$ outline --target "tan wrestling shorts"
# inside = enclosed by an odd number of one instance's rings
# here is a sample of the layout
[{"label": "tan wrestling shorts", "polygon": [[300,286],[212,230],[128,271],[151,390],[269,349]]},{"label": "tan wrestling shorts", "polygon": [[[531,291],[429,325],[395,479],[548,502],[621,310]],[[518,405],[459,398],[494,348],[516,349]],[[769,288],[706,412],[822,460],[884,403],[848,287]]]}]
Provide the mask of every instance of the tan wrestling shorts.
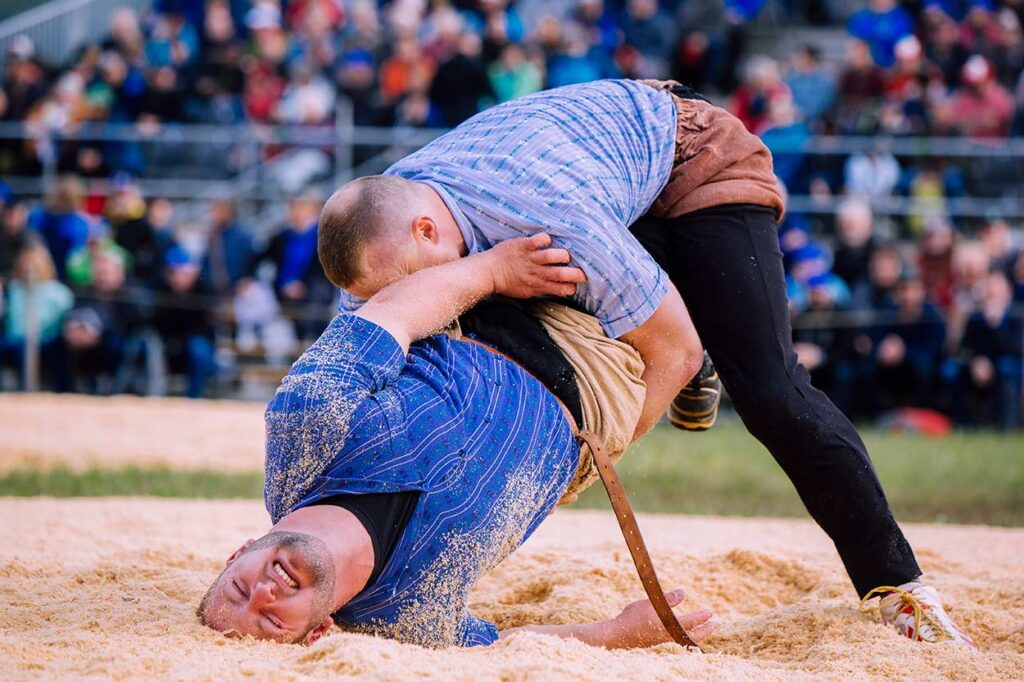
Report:
[{"label": "tan wrestling shorts", "polygon": [[[628,448],[640,417],[646,390],[642,377],[644,366],[639,353],[626,343],[607,337],[597,318],[561,304],[532,300],[525,305],[526,310],[541,323],[560,349],[574,370],[580,394],[583,418],[583,429],[592,432],[603,443],[611,460],[616,463]],[[588,449],[584,447],[581,451],[576,475],[558,504],[571,503],[600,476]]]}]

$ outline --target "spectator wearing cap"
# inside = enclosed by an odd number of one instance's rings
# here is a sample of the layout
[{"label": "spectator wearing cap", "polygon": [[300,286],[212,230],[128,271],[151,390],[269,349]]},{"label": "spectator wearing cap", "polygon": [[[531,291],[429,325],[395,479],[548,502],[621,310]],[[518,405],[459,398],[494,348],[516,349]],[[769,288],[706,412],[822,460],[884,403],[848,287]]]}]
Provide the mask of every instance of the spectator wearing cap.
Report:
[{"label": "spectator wearing cap", "polygon": [[101,221],[94,221],[90,227],[89,235],[86,245],[71,252],[68,257],[66,265],[66,283],[77,290],[87,288],[94,284],[96,264],[101,257],[109,257],[118,259],[123,267],[130,268],[132,263],[132,257],[131,253],[117,244],[110,236],[110,230],[107,224]]},{"label": "spectator wearing cap", "polygon": [[884,69],[893,65],[895,45],[902,38],[913,33],[914,25],[911,15],[894,0],[868,0],[867,6],[854,13],[847,22],[847,31],[854,37],[864,41],[868,44],[874,63]]},{"label": "spectator wearing cap", "polygon": [[55,265],[58,279],[65,279],[65,266],[70,253],[86,244],[92,221],[82,210],[84,202],[84,186],[80,180],[73,176],[62,176],[56,180],[46,199],[45,204],[29,213],[28,226],[39,234],[46,246]]},{"label": "spectator wearing cap", "polygon": [[841,368],[847,364],[852,350],[850,330],[834,324],[834,314],[847,308],[849,303],[849,292],[844,283],[832,273],[826,270],[812,275],[801,283],[806,299],[806,307],[794,320],[794,347],[799,361],[811,375],[813,385],[830,395],[841,409],[848,410],[850,405],[846,386],[842,384],[843,377],[838,374]]},{"label": "spectator wearing cap", "polygon": [[376,76],[376,59],[372,50],[362,47],[352,47],[341,54],[336,72],[336,80],[339,94],[350,104],[354,124],[368,126],[377,124],[380,111],[375,90]]},{"label": "spectator wearing cap", "polygon": [[78,390],[106,394],[123,392],[128,386],[127,356],[137,354],[140,349],[138,336],[141,332],[144,320],[144,304],[142,292],[127,284],[125,255],[119,249],[107,247],[98,251],[93,258],[91,284],[76,295],[74,307],[68,314],[63,325],[63,340],[67,350],[70,375]]},{"label": "spectator wearing cap", "polygon": [[252,260],[254,253],[252,239],[247,229],[237,221],[235,203],[224,199],[212,202],[209,209],[210,221],[206,247],[201,266],[201,278],[204,288],[219,295],[232,295],[239,281],[250,273]]},{"label": "spectator wearing cap", "polygon": [[31,38],[22,34],[14,37],[7,46],[3,84],[4,105],[0,115],[0,120],[19,121],[24,120],[36,105],[46,95],[46,83],[44,71],[35,60],[35,47]]},{"label": "spectator wearing cap", "polygon": [[116,174],[112,181],[113,191],[108,198],[104,206],[104,216],[112,231],[115,243],[132,256],[130,261],[125,261],[129,276],[137,281],[152,282],[162,266],[161,260],[163,247],[148,219],[146,203],[137,184],[127,174]]},{"label": "spectator wearing cap", "polygon": [[928,115],[931,101],[935,99],[935,93],[944,92],[946,88],[942,71],[926,58],[922,44],[916,36],[910,35],[900,40],[895,46],[895,64],[886,72],[885,85],[885,93],[889,100],[900,105],[902,114],[908,121],[907,134],[923,135],[929,132],[929,124]]},{"label": "spectator wearing cap", "polygon": [[209,291],[200,280],[200,266],[186,250],[174,246],[165,254],[164,281],[158,292],[153,318],[153,325],[163,344],[164,358],[170,374],[185,374],[187,378],[186,396],[190,398],[199,398],[204,395],[206,384],[217,372],[214,343],[213,307]]},{"label": "spectator wearing cap", "polygon": [[277,104],[288,83],[282,74],[282,66],[288,50],[288,38],[282,29],[280,9],[272,3],[257,0],[245,16],[245,23],[251,37],[251,59],[247,60],[243,98],[245,111],[252,122],[270,122]]},{"label": "spectator wearing cap", "polygon": [[947,114],[949,122],[968,136],[976,139],[997,138],[1004,138],[1009,134],[1010,126],[1014,113],[1014,101],[1012,95],[995,80],[992,68],[988,60],[979,55],[973,55],[964,65],[961,71],[962,85],[955,93],[949,105]]},{"label": "spectator wearing cap", "polygon": [[945,321],[937,309],[928,301],[925,286],[920,277],[907,272],[896,285],[892,299],[882,308],[883,322],[873,332],[878,390],[875,395],[882,409],[911,406],[918,407],[935,407],[932,397],[936,388],[934,380],[940,363],[945,342]]},{"label": "spectator wearing cap", "polygon": [[1011,284],[1002,272],[987,274],[983,282],[984,294],[978,309],[969,317],[957,355],[944,369],[944,376],[954,384],[954,417],[959,423],[972,426],[996,426],[1004,430],[1019,428],[1021,424],[1021,381],[1024,358],[1024,318],[1011,307],[1013,294]]},{"label": "spectator wearing cap", "polygon": [[4,333],[0,354],[4,365],[12,366],[18,371],[19,383],[22,387],[26,343],[28,334],[28,315],[34,315],[36,325],[38,349],[41,369],[49,374],[50,385],[57,391],[68,391],[69,384],[61,337],[61,327],[65,316],[72,307],[74,297],[70,289],[57,279],[55,265],[46,247],[40,243],[31,241],[16,255],[11,280],[4,286]]},{"label": "spectator wearing cap", "polygon": [[836,102],[836,80],[834,74],[822,64],[820,50],[814,45],[805,45],[795,50],[790,60],[790,69],[783,80],[792,93],[794,104],[803,115],[809,126],[817,132],[822,130],[826,116],[830,114]]}]

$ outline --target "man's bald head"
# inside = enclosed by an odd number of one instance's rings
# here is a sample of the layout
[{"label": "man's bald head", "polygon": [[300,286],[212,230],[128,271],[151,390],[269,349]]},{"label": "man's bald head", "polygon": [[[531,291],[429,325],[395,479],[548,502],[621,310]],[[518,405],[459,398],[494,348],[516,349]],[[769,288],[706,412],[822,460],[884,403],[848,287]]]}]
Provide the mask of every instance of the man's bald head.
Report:
[{"label": "man's bald head", "polygon": [[318,232],[318,254],[327,278],[336,286],[346,288],[360,276],[360,268],[366,247],[373,243],[396,240],[409,229],[412,220],[423,207],[425,201],[417,183],[400,177],[379,175],[359,178],[344,185],[329,198],[321,213]]}]

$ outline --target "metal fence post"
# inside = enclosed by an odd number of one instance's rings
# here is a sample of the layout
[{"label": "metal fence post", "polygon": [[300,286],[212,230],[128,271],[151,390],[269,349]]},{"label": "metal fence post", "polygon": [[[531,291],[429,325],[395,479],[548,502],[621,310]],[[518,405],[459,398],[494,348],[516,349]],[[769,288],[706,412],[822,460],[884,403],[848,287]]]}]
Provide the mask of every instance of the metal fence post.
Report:
[{"label": "metal fence post", "polygon": [[37,293],[35,279],[35,273],[29,272],[25,284],[26,288],[25,299],[25,331],[23,365],[23,371],[24,387],[26,391],[33,392],[38,391],[39,385],[39,321],[36,306],[36,299]]},{"label": "metal fence post", "polygon": [[342,95],[337,98],[335,116],[334,163],[335,170],[334,177],[334,186],[331,191],[351,179],[354,155],[354,114],[352,105],[349,99]]}]

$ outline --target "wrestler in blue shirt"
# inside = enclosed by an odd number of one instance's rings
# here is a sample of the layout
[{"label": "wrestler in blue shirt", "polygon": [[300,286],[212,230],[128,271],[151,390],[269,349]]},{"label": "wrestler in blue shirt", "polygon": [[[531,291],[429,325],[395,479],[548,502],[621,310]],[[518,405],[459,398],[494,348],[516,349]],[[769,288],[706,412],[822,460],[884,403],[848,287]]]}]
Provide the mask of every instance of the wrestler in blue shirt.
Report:
[{"label": "wrestler in blue shirt", "polygon": [[[470,614],[467,597],[477,579],[518,547],[553,509],[574,475],[580,453],[568,417],[556,398],[524,369],[479,344],[428,335],[484,297],[496,292],[519,297],[559,293],[583,279],[582,271],[563,266],[569,255],[562,249],[541,249],[550,239],[544,234],[505,242],[490,251],[416,273],[380,291],[356,314],[341,314],[294,366],[267,409],[266,506],[275,524],[268,535],[239,547],[198,607],[201,620],[217,630],[289,642],[311,642],[329,629],[333,617],[344,626],[427,646],[486,645],[500,637],[496,626]],[[375,553],[365,526],[346,508],[318,502],[335,496],[416,491],[420,494],[409,520],[380,575],[370,582]],[[609,646],[644,646],[669,640],[647,601],[630,604],[616,620],[581,625],[529,626],[533,630]],[[698,638],[710,633],[708,611],[682,617]],[[683,595],[673,592],[672,603],[678,604]]]}]

